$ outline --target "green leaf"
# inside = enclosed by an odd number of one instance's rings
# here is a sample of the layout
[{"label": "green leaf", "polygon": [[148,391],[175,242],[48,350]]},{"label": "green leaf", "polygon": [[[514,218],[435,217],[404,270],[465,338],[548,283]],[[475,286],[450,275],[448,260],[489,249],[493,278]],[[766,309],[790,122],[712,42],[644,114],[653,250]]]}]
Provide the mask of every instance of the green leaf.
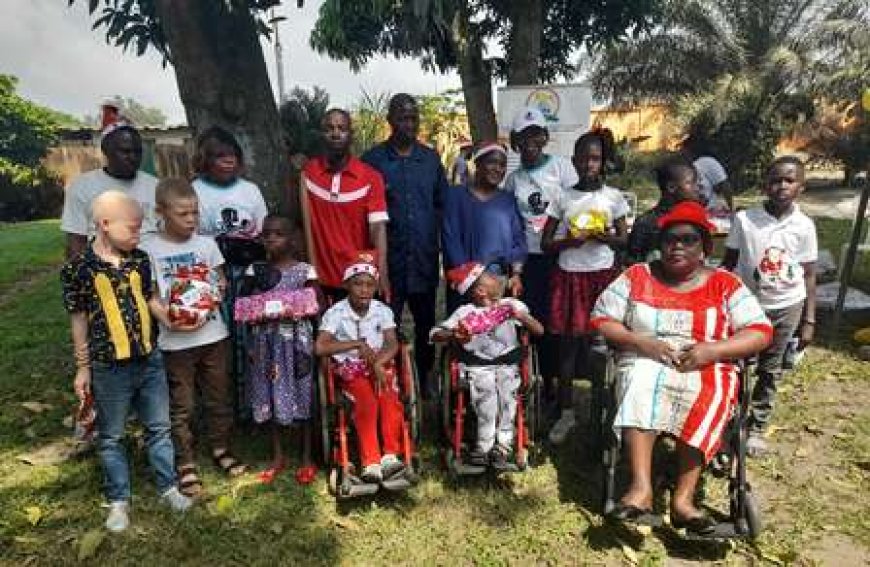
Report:
[{"label": "green leaf", "polygon": [[81,562],[93,557],[105,538],[105,532],[100,529],[93,529],[83,535],[79,542],[78,549],[78,560]]},{"label": "green leaf", "polygon": [[43,517],[42,510],[37,506],[29,506],[24,509],[24,514],[27,520],[31,526],[36,526],[40,521]]}]

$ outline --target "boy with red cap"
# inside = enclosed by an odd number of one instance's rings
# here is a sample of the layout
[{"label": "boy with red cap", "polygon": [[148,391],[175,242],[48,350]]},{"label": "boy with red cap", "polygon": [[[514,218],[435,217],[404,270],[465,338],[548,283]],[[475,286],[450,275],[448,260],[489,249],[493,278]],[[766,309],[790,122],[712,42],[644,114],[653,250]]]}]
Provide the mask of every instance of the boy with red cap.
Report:
[{"label": "boy with red cap", "polygon": [[[399,396],[398,382],[393,363],[399,349],[392,309],[373,298],[378,288],[379,274],[376,251],[360,251],[346,263],[343,272],[343,283],[348,297],[336,303],[323,315],[315,347],[316,356],[331,356],[344,393],[353,403],[353,418],[358,437],[360,459],[363,468],[361,478],[367,482],[379,482],[396,476],[404,471],[405,465],[396,457],[400,453],[403,409]],[[383,446],[379,445],[378,422]]]},{"label": "boy with red cap", "polygon": [[470,302],[460,306],[448,318],[433,329],[430,335],[431,341],[442,342],[456,341],[462,347],[457,349],[462,377],[469,383],[471,401],[477,418],[477,443],[470,456],[471,465],[485,466],[488,460],[496,470],[505,467],[513,440],[516,409],[516,391],[521,383],[519,365],[522,356],[516,331],[516,325],[522,325],[535,335],[544,334],[543,325],[530,315],[527,305],[517,299],[500,297],[501,286],[497,277],[486,271],[482,264],[470,262],[449,270],[446,277],[456,291]]}]

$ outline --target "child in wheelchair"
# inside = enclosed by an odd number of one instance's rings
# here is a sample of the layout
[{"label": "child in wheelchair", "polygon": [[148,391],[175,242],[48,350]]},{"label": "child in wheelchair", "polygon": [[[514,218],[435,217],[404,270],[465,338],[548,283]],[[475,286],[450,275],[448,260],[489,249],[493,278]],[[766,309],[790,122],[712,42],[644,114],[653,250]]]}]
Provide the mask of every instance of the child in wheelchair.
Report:
[{"label": "child in wheelchair", "polygon": [[403,407],[399,395],[399,387],[394,361],[399,349],[393,314],[389,307],[374,298],[378,283],[378,272],[374,251],[359,253],[347,263],[342,279],[349,297],[336,303],[323,315],[315,345],[315,355],[331,358],[344,395],[353,402],[352,418],[356,431],[362,471],[360,478],[367,483],[379,483],[399,476],[405,472],[405,464],[398,459],[402,446]]},{"label": "child in wheelchair", "polygon": [[451,315],[432,330],[430,337],[434,342],[454,343],[460,366],[460,373],[468,385],[472,405],[477,418],[477,432],[476,443],[468,458],[472,466],[491,466],[496,470],[506,468],[514,439],[514,426],[517,408],[516,394],[521,382],[520,367],[522,356],[516,326],[521,325],[535,335],[541,335],[545,329],[530,313],[526,305],[515,298],[501,298],[501,283],[480,264],[471,262],[450,270],[446,277],[457,292],[470,302],[459,307]]}]

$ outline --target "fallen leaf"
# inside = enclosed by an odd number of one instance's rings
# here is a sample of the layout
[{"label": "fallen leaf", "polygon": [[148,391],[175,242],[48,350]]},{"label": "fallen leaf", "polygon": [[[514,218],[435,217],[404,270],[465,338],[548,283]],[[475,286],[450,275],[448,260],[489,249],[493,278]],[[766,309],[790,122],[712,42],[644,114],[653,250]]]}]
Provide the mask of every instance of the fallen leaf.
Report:
[{"label": "fallen leaf", "polygon": [[824,430],[820,427],[810,424],[808,424],[804,426],[805,431],[812,434],[816,435],[820,435],[824,433]]},{"label": "fallen leaf", "polygon": [[40,521],[43,517],[42,510],[37,506],[29,506],[24,509],[24,514],[27,520],[32,526],[36,526]]},{"label": "fallen leaf", "polygon": [[94,529],[85,533],[79,541],[78,550],[78,559],[80,562],[93,557],[105,538],[105,534],[103,530],[99,529]]},{"label": "fallen leaf", "polygon": [[621,547],[622,552],[626,558],[631,564],[636,565],[638,564],[638,557],[636,551],[631,547],[623,543]]},{"label": "fallen leaf", "polygon": [[30,401],[26,402],[22,402],[20,405],[25,409],[31,412],[38,414],[42,413],[51,409],[53,409],[54,406],[50,404],[39,402]]}]

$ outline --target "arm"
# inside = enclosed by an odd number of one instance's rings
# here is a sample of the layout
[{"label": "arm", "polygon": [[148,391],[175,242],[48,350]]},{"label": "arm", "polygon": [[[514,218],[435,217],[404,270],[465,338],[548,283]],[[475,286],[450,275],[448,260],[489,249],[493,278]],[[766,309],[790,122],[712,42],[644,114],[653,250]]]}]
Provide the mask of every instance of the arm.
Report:
[{"label": "arm", "polygon": [[76,312],[71,314],[71,328],[74,358],[77,369],[73,384],[75,393],[79,400],[83,401],[90,392],[91,379],[90,358],[88,344],[88,320],[86,312]]},{"label": "arm", "polygon": [[340,341],[336,340],[333,334],[327,331],[321,330],[318,334],[314,347],[315,354],[322,357],[329,356],[340,353],[359,349],[367,343],[361,339],[349,341]]},{"label": "arm", "polygon": [[544,335],[544,328],[542,324],[528,312],[516,313],[515,317],[532,335],[539,336]]},{"label": "arm", "polygon": [[726,248],[723,260],[720,266],[721,267],[726,270],[733,272],[736,268],[739,257],[739,250],[734,248]]},{"label": "arm", "polygon": [[516,199],[511,199],[513,207],[513,213],[511,220],[512,247],[510,260],[511,266],[511,274],[508,287],[514,297],[520,297],[523,292],[522,280],[521,278],[528,253],[528,247],[526,239],[524,223],[520,214]]},{"label": "arm", "polygon": [[161,301],[156,295],[152,295],[148,301],[149,310],[155,319],[170,331],[189,332],[195,331],[203,327],[208,322],[208,317],[201,317],[193,324],[187,325],[171,320],[169,316],[169,307]]},{"label": "arm", "polygon": [[383,344],[381,348],[376,354],[373,364],[374,367],[382,367],[394,359],[399,351],[399,345],[395,328],[391,328],[383,330]]},{"label": "arm", "polygon": [[617,250],[625,248],[628,241],[628,229],[626,217],[619,217],[614,223],[615,234],[606,233],[596,237],[596,239],[606,244],[612,249]]},{"label": "arm", "polygon": [[388,304],[391,300],[391,291],[389,279],[387,256],[387,237],[386,222],[376,222],[374,223],[369,223],[369,236],[371,241],[378,252],[379,287],[379,291],[384,299]]},{"label": "arm", "polygon": [[800,331],[800,335],[799,348],[803,348],[813,341],[816,322],[816,285],[817,281],[816,272],[816,262],[809,262],[801,264],[804,271],[804,278],[807,296],[804,305],[804,309]]},{"label": "arm", "polygon": [[542,250],[547,253],[558,253],[567,248],[572,248],[581,246],[585,241],[587,235],[585,231],[581,231],[580,237],[568,237],[560,239],[555,239],[555,232],[558,226],[559,220],[551,216],[548,218],[542,233],[542,243],[541,241]]},{"label": "arm", "polygon": [[461,212],[457,202],[458,196],[451,193],[465,190],[456,188],[451,190],[444,202],[441,236],[444,268],[449,269],[469,261],[469,257],[463,246]]},{"label": "arm", "polygon": [[733,190],[730,183],[727,177],[725,180],[715,185],[713,188],[714,193],[722,196],[725,200],[730,210],[734,211],[733,196]]},{"label": "arm", "polygon": [[680,371],[689,372],[718,361],[742,359],[761,351],[770,343],[770,335],[754,328],[743,328],[727,339],[713,342],[706,342],[696,343],[685,349],[680,353],[677,367]]},{"label": "arm", "polygon": [[676,367],[679,362],[679,354],[670,344],[652,337],[641,335],[630,330],[621,322],[614,320],[608,320],[598,323],[598,330],[605,338],[607,342],[615,346],[620,350],[635,352],[639,355],[664,364]]}]

